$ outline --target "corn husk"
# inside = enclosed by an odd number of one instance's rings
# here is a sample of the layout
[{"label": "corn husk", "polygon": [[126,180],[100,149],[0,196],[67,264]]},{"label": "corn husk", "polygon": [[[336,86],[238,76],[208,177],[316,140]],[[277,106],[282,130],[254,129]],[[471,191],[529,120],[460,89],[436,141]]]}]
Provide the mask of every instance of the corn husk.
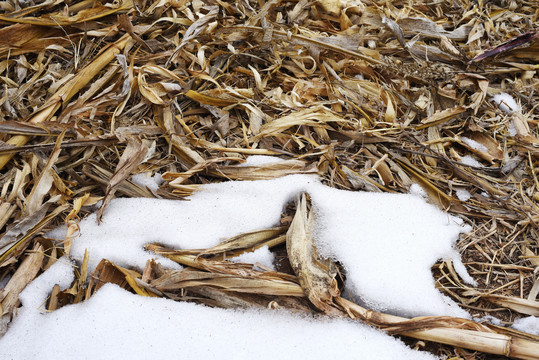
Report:
[{"label": "corn husk", "polygon": [[336,313],[333,303],[335,297],[339,296],[340,292],[336,278],[338,273],[336,265],[329,260],[325,260],[319,259],[315,249],[313,235],[314,214],[310,205],[308,207],[308,195],[303,192],[297,201],[297,209],[293,220],[287,232],[286,242],[289,259],[293,269],[308,299],[319,309],[327,313]]}]

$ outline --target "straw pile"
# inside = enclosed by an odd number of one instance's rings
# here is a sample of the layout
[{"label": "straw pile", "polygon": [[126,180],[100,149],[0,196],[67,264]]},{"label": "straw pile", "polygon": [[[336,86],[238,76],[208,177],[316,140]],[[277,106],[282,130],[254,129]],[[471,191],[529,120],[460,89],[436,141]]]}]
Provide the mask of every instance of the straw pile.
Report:
[{"label": "straw pile", "polygon": [[[538,81],[539,33],[536,26],[538,13],[534,1],[477,1],[435,2],[310,0],[172,1],[45,1],[38,4],[10,0],[1,2],[0,73],[2,82],[0,118],[0,280],[10,278],[0,295],[3,332],[18,305],[18,295],[28,283],[70,249],[70,235],[61,245],[43,237],[43,232],[65,222],[74,237],[78,220],[88,214],[84,208],[103,199],[102,211],[114,196],[180,199],[191,194],[200,184],[231,180],[265,179],[296,173],[319,173],[331,187],[378,192],[408,192],[411,184],[420,184],[435,205],[466,220],[475,230],[459,244],[468,270],[480,285],[473,290],[462,283],[448,261],[433,266],[438,287],[474,315],[494,314],[509,325],[516,314],[538,315],[539,192]],[[309,199],[304,195],[279,227],[241,235],[212,249],[173,251],[150,243],[147,248],[187,266],[185,271],[169,271],[152,262],[143,270],[123,268],[104,260],[93,275],[87,273],[85,260],[77,271],[77,280],[69,290],[51,289],[49,310],[88,299],[104,282],[114,282],[141,295],[196,301],[222,307],[277,305],[308,312],[318,311],[361,319],[392,333],[452,346],[427,346],[438,355],[491,357],[485,353],[539,359],[539,337],[499,327],[450,318],[403,319],[370,311],[339,297],[338,266],[316,258],[309,232]],[[291,265],[276,272],[260,272],[247,265],[227,263],[225,257],[267,244],[288,258]],[[155,193],[128,180],[129,176],[142,172],[164,173],[165,184]],[[251,154],[274,155],[289,160],[276,166],[233,167]],[[520,105],[516,108],[505,100],[498,106],[490,99],[501,92],[509,93]]]}]

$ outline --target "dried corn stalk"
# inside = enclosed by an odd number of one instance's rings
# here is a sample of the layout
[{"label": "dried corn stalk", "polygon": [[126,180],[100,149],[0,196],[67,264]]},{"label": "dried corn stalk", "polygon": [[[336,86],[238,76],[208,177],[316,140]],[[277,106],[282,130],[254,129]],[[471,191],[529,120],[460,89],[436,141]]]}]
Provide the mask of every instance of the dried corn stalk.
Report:
[{"label": "dried corn stalk", "polygon": [[184,270],[172,270],[167,272],[162,276],[152,281],[149,286],[163,292],[178,291],[182,289],[194,287],[207,286],[213,287],[231,292],[246,293],[264,295],[285,296],[304,297],[303,289],[295,282],[285,279],[277,275],[264,278],[259,277],[251,278],[245,277],[241,275],[236,275],[204,272],[194,270],[186,269]]},{"label": "dried corn stalk", "polygon": [[539,341],[511,335],[497,333],[483,326],[466,319],[462,319],[446,317],[430,317],[407,319],[392,315],[375,312],[366,309],[343,298],[339,298],[335,301],[344,308],[351,317],[361,319],[394,333],[427,341],[431,341],[488,353],[507,356],[522,359],[539,359]]},{"label": "dried corn stalk", "polygon": [[287,251],[290,263],[308,299],[319,309],[329,314],[339,314],[333,303],[335,297],[339,296],[340,292],[336,278],[338,273],[336,265],[330,260],[323,260],[319,259],[315,249],[313,234],[314,216],[307,193],[302,193],[296,201],[297,209],[292,222],[287,233],[286,242]]}]

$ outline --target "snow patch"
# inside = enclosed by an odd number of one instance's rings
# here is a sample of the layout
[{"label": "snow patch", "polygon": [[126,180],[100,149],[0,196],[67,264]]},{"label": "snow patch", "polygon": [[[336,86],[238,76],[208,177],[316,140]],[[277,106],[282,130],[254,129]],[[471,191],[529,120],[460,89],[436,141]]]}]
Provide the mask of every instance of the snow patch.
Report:
[{"label": "snow patch", "polygon": [[410,186],[409,191],[410,194],[417,196],[424,199],[428,199],[428,195],[424,189],[418,184],[415,183]]},{"label": "snow patch", "polygon": [[164,181],[161,175],[162,174],[157,173],[152,177],[150,172],[146,173],[136,174],[131,177],[131,181],[140,186],[144,188],[148,188],[153,191],[156,191],[159,187]]},{"label": "snow patch", "polygon": [[259,166],[284,162],[287,161],[273,156],[260,155],[256,155],[254,156],[249,156],[244,163],[242,163],[238,165],[239,167],[246,166]]},{"label": "snow patch", "polygon": [[459,200],[464,202],[469,200],[471,197],[471,195],[467,190],[461,189],[457,190],[456,191],[456,195]]},{"label": "snow patch", "polygon": [[[416,196],[404,194],[386,194],[337,190],[323,185],[318,178],[307,175],[294,175],[271,180],[230,182],[204,185],[185,201],[154,199],[114,199],[105,212],[101,225],[97,225],[95,213],[80,222],[80,236],[73,241],[70,255],[81,260],[87,248],[90,254],[89,271],[93,270],[103,257],[122,266],[135,266],[142,270],[147,260],[158,257],[144,250],[144,244],[156,242],[172,248],[187,249],[209,248],[230,237],[246,232],[278,225],[283,208],[304,190],[310,194],[317,214],[315,237],[320,255],[340,260],[347,272],[347,283],[352,293],[359,297],[375,310],[386,311],[406,316],[435,315],[469,316],[451,300],[436,290],[430,268],[439,259],[461,259],[453,247],[460,233],[468,231],[460,219],[448,215]],[[159,256],[159,261],[166,267],[179,268],[179,264]],[[65,234],[65,230],[55,230],[47,235],[61,240]]]},{"label": "snow patch", "polygon": [[[294,357],[304,359],[393,359],[434,360],[434,356],[408,348],[400,341],[365,325],[348,320],[300,316],[285,311],[271,310],[223,310],[185,302],[177,302],[166,299],[144,297],[132,294],[112,284],[106,284],[86,302],[66,306],[51,313],[42,314],[32,308],[16,320],[14,326],[0,341],[0,359],[72,359],[75,353],[78,359],[126,358],[131,359],[167,359],[177,358],[179,353],[185,359],[221,359],[228,357],[236,359],[274,359]],[[22,323],[26,323],[26,329],[22,330]]]},{"label": "snow patch", "polygon": [[[178,264],[143,250],[145,244],[155,242],[174,248],[184,249],[209,248],[232,236],[278,225],[285,206],[304,190],[310,194],[316,219],[313,234],[319,255],[339,260],[346,272],[346,294],[373,309],[406,316],[439,315],[469,317],[468,313],[435,288],[430,266],[439,259],[452,260],[455,269],[465,282],[473,284],[454,246],[461,232],[471,231],[461,220],[439,210],[417,195],[355,192],[334,189],[323,185],[316,176],[293,175],[272,180],[238,181],[204,185],[185,201],[154,199],[114,199],[106,210],[101,225],[97,225],[95,213],[80,222],[80,235],[72,241],[71,255],[74,260],[81,261],[87,248],[90,255],[89,272],[104,258],[123,266],[143,268],[147,260],[156,258],[167,268],[181,268]],[[283,311],[239,311],[212,309],[199,305],[133,295],[112,285],[106,285],[87,302],[64,307],[52,313],[40,312],[53,285],[59,283],[62,288],[67,288],[73,279],[72,265],[62,259],[37,279],[21,294],[22,310],[10,329],[0,341],[0,358],[45,358],[51,354],[58,359],[69,359],[75,352],[89,359],[112,357],[145,358],[151,346],[152,357],[162,358],[181,355],[210,359],[222,356],[221,348],[234,349],[234,359],[285,357],[292,354],[301,358],[324,358],[433,359],[430,355],[413,351],[394,339],[356,322],[314,317],[302,317]],[[267,247],[238,257],[234,261],[272,265],[272,255]],[[60,227],[46,235],[63,241],[65,227]],[[61,347],[50,341],[50,337],[63,339]],[[418,194],[424,193],[417,184],[409,190]],[[270,161],[255,156],[254,163]]]},{"label": "snow patch", "polygon": [[257,263],[273,270],[275,270],[273,263],[274,261],[274,257],[273,253],[269,250],[268,246],[264,246],[252,252],[245,252],[238,256],[229,259],[229,261],[237,263],[257,264]]},{"label": "snow patch", "polygon": [[488,148],[486,147],[482,144],[472,139],[465,137],[461,137],[461,139],[466,145],[475,150],[481,151],[484,152],[488,152]]},{"label": "snow patch", "polygon": [[499,326],[503,326],[501,320],[493,316],[489,315],[485,315],[485,316],[478,318],[474,317],[473,319],[474,321],[479,323],[484,322],[488,322],[495,325]]},{"label": "snow patch", "polygon": [[535,335],[539,335],[539,317],[531,316],[522,318],[515,320],[512,327],[520,331]]},{"label": "snow patch", "polygon": [[68,288],[71,284],[74,278],[73,269],[73,265],[63,257],[58,260],[46,271],[35,280],[28,285],[19,296],[23,308],[32,308],[36,309],[41,307],[46,300],[53,286],[57,284],[63,289]]},{"label": "snow patch", "polygon": [[316,229],[314,233],[318,243],[318,251],[323,256],[339,260],[347,272],[346,285],[354,296],[358,297],[372,309],[406,316],[439,315],[443,314],[461,317],[468,317],[467,312],[461,309],[451,300],[436,290],[430,269],[431,265],[439,259],[461,259],[453,246],[461,232],[470,231],[471,227],[463,226],[462,220],[448,215],[416,196],[401,194],[383,194],[337,190],[320,185],[309,189],[316,212]]},{"label": "snow patch", "polygon": [[518,112],[520,111],[520,107],[516,102],[512,96],[504,92],[500,92],[502,93],[497,94],[492,97],[492,101],[503,111],[506,113],[511,114],[514,112]]},{"label": "snow patch", "polygon": [[477,167],[482,167],[481,163],[479,163],[476,159],[469,155],[468,155],[461,157],[461,163],[467,165]]}]

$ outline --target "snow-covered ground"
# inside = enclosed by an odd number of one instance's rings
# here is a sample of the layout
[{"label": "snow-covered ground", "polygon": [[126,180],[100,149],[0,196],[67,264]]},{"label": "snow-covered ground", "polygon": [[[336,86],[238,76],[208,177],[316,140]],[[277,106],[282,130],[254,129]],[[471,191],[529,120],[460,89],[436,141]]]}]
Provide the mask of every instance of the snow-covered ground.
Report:
[{"label": "snow-covered ground", "polygon": [[[364,193],[332,189],[323,185],[316,176],[294,175],[273,180],[230,182],[205,185],[186,201],[146,199],[115,199],[107,208],[101,225],[97,225],[95,214],[80,222],[80,236],[73,240],[70,257],[80,262],[87,248],[90,255],[90,271],[104,258],[123,266],[143,268],[148,259],[155,258],[167,268],[180,268],[178,264],[143,250],[145,244],[155,242],[179,249],[208,248],[229,237],[245,232],[277,225],[284,207],[302,191],[310,193],[316,216],[315,238],[320,255],[337,259],[347,272],[346,294],[373,309],[405,316],[432,315],[470,316],[435,288],[430,266],[440,258],[451,259],[464,282],[473,283],[453,246],[461,233],[471,230],[459,220],[426,203],[422,196]],[[147,298],[131,294],[113,285],[105,286],[87,302],[64,307],[52,313],[43,312],[43,305],[53,285],[57,283],[65,289],[73,279],[71,263],[59,261],[25,289],[21,297],[23,307],[8,332],[0,341],[0,359],[9,359],[126,358],[166,358],[170,357],[199,358],[270,359],[295,357],[317,359],[332,357],[347,359],[426,359],[432,356],[409,348],[392,337],[356,322],[318,317],[303,317],[281,310],[224,310],[164,299]],[[244,256],[241,260],[270,266],[271,257],[266,248]],[[47,235],[61,240],[65,234],[65,228],[60,228]]]}]

